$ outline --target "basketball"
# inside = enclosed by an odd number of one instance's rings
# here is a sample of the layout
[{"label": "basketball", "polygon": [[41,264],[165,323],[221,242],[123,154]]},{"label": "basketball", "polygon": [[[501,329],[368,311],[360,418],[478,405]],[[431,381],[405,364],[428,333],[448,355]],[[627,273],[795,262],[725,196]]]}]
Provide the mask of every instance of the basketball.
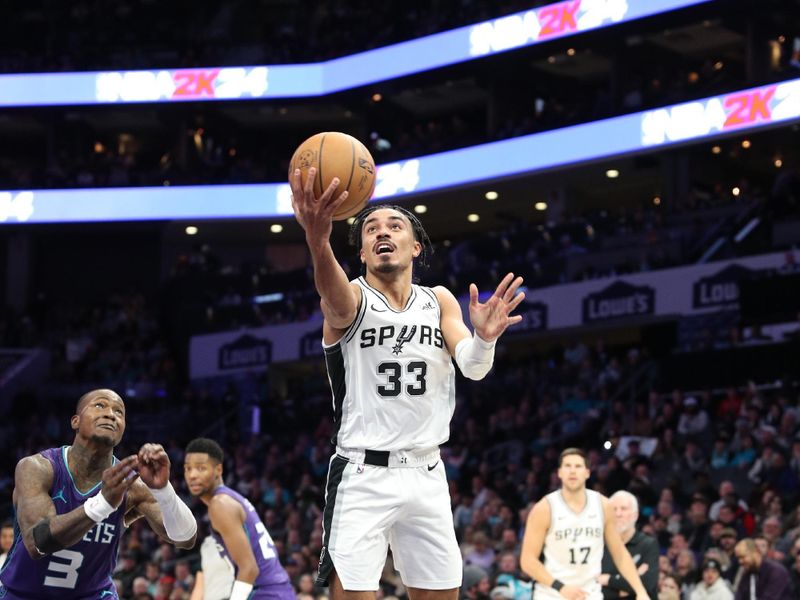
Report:
[{"label": "basketball", "polygon": [[346,190],[350,193],[348,197],[333,216],[333,220],[344,220],[358,213],[367,203],[374,192],[376,180],[376,170],[374,161],[369,151],[360,141],[349,135],[339,132],[323,132],[314,135],[302,142],[293,154],[289,167],[290,178],[296,167],[300,169],[304,186],[308,171],[312,166],[317,169],[314,185],[314,193],[317,198],[327,189],[333,179],[339,177],[340,183],[334,194],[332,201]]}]

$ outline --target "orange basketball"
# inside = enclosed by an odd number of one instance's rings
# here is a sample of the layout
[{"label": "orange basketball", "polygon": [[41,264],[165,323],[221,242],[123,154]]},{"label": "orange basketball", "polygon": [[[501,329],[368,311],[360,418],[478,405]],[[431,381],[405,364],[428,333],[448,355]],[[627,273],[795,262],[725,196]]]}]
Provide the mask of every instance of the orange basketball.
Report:
[{"label": "orange basketball", "polygon": [[299,145],[291,159],[289,167],[290,178],[296,168],[300,168],[303,184],[305,184],[309,168],[315,167],[317,171],[314,183],[314,194],[318,198],[330,184],[333,178],[339,177],[340,183],[332,199],[336,198],[345,190],[349,191],[349,196],[333,216],[333,220],[343,220],[356,214],[366,205],[374,192],[376,181],[376,170],[374,160],[365,146],[356,138],[340,132],[323,132],[312,136]]}]

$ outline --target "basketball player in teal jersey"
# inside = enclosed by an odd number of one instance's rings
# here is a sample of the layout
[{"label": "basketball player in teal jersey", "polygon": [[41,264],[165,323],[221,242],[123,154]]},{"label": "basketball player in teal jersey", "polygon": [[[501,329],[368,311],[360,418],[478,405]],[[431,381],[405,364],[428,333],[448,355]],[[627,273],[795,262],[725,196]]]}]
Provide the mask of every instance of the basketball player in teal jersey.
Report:
[{"label": "basketball player in teal jersey", "polygon": [[118,461],[113,455],[113,448],[121,441],[126,422],[125,404],[113,390],[98,389],[81,396],[71,422],[75,437],[72,445],[49,449],[22,459],[16,467],[13,499],[16,520],[14,544],[0,573],[0,597],[4,600],[30,599],[51,600],[116,599],[117,593],[111,577],[116,564],[120,539],[125,527],[142,516],[159,536],[182,548],[194,547],[197,524],[190,510],[178,497],[169,482],[170,461],[163,448],[156,444],[145,444],[138,453]]},{"label": "basketball player in teal jersey", "polygon": [[517,292],[523,280],[509,273],[486,303],[479,302],[477,286],[471,284],[469,309],[474,335],[464,323],[460,305],[451,292],[440,286],[430,288],[413,284],[413,262],[423,257],[430,242],[418,218],[401,207],[371,206],[359,212],[351,229],[351,240],[358,249],[366,275],[349,282],[331,248],[332,215],[347,196],[346,191],[332,199],[339,182],[335,179],[318,200],[312,192],[316,169],[310,169],[303,188],[299,169],[290,175],[295,215],[304,230],[313,262],[315,282],[324,316],[323,346],[333,396],[336,452],[330,463],[323,520],[323,546],[317,583],[331,586],[333,600],[373,600],[389,547],[411,600],[456,600],[462,577],[462,562],[454,531],[446,474],[439,455],[439,446],[447,440],[455,402],[453,358],[466,378],[482,379],[492,367],[496,338],[522,317],[509,315],[525,297]]},{"label": "basketball player in teal jersey", "polygon": [[[608,549],[618,570],[636,592],[636,600],[647,600],[648,596],[634,563],[615,527],[614,515],[607,498],[585,486],[590,474],[583,451],[576,448],[567,448],[561,453],[558,474],[562,488],[549,494],[536,503],[528,517],[520,558],[520,566],[535,582],[533,600],[602,600],[603,594],[597,579],[601,573],[604,544]],[[543,551],[544,563],[539,559]]]}]

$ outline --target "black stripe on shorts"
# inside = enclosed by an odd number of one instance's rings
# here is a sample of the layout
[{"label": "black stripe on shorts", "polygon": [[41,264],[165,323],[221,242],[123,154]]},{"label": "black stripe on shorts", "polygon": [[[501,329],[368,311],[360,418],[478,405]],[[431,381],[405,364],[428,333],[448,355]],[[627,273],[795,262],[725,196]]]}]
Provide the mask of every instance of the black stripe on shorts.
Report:
[{"label": "black stripe on shorts", "polygon": [[328,551],[334,514],[336,498],[339,484],[341,483],[343,472],[349,461],[345,458],[337,455],[333,459],[329,468],[328,479],[326,489],[326,497],[325,506],[323,514],[323,546],[321,551],[316,582],[317,586],[327,587],[329,584],[329,579],[334,567],[333,561]]}]

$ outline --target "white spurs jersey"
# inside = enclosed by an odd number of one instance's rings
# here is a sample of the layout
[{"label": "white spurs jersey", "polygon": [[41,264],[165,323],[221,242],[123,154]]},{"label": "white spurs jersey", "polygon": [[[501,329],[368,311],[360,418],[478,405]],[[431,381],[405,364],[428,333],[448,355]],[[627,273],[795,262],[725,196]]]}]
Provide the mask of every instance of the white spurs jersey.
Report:
[{"label": "white spurs jersey", "polygon": [[389,451],[428,449],[439,446],[449,438],[449,423],[455,407],[454,377],[455,370],[440,328],[440,305],[431,288],[413,285],[408,301],[402,310],[395,310],[383,294],[369,285],[362,276],[354,281],[361,287],[362,297],[355,320],[338,342],[324,348],[329,381],[331,385],[336,426],[335,443],[341,448]]},{"label": "white spurs jersey", "polygon": [[223,548],[219,546],[213,536],[209,535],[203,541],[200,547],[201,565],[203,576],[204,591],[203,600],[224,600],[229,598],[234,580],[235,569],[230,560],[226,555]]},{"label": "white spurs jersey", "polygon": [[[567,585],[578,586],[589,594],[588,600],[599,600],[603,598],[601,587],[596,580],[601,571],[604,548],[604,513],[600,493],[586,489],[586,505],[580,513],[575,513],[566,503],[559,489],[545,496],[549,504],[551,514],[550,525],[545,538],[543,551],[545,569],[556,579]],[[562,600],[562,596],[552,588],[537,583],[533,597],[537,600],[549,598]]]}]

